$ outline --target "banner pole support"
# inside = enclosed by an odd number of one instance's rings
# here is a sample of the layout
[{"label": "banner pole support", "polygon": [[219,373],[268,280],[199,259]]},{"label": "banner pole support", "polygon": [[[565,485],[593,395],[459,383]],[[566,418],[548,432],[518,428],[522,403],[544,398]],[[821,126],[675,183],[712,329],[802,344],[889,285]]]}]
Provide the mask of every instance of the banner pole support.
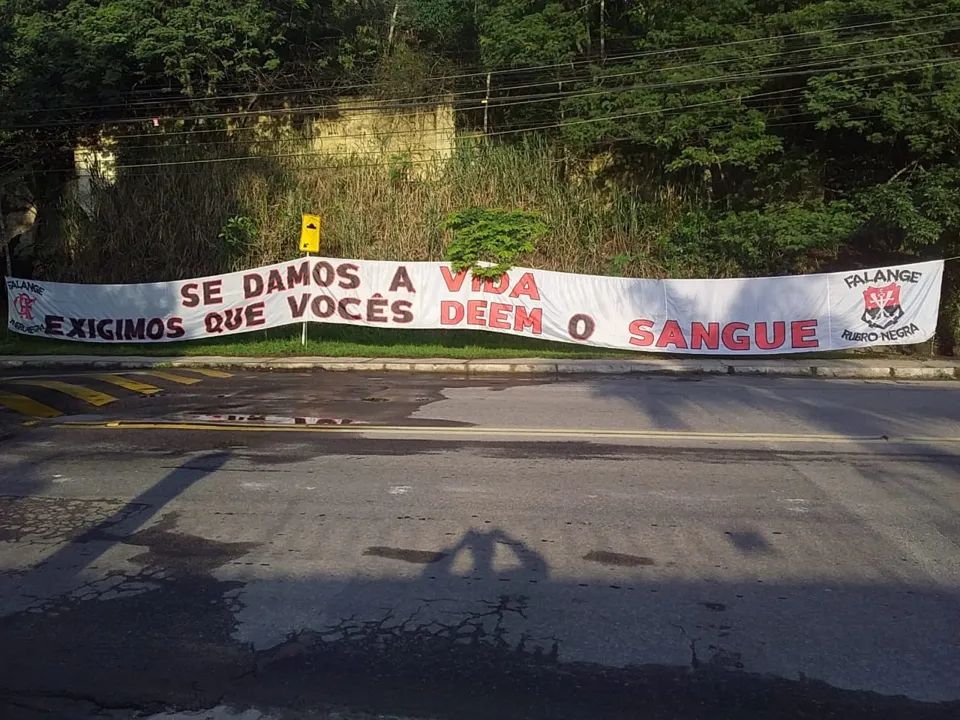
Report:
[{"label": "banner pole support", "polygon": [[[307,339],[307,327],[308,323],[305,319],[302,325],[301,338],[301,346],[305,347]],[[310,252],[306,252],[304,257],[308,259],[311,255]]]},{"label": "banner pole support", "polygon": [[[303,214],[301,221],[301,231],[299,245],[299,249],[304,253],[304,259],[309,260],[312,253],[320,253],[321,217],[316,214]],[[308,317],[305,313],[301,331],[301,346],[305,346],[307,339],[307,331]]]}]

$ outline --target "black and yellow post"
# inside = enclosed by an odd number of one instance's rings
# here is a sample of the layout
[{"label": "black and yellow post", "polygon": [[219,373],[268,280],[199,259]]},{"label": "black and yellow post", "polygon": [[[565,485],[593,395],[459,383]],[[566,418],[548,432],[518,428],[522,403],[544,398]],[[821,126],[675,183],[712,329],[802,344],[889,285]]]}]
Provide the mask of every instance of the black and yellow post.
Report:
[{"label": "black and yellow post", "polygon": [[[305,257],[310,257],[311,253],[315,253],[319,254],[320,247],[321,220],[319,215],[311,214],[303,214],[302,221],[299,247],[301,251],[305,253]],[[301,340],[302,345],[306,345],[307,333],[307,321],[305,320],[302,327]]]}]

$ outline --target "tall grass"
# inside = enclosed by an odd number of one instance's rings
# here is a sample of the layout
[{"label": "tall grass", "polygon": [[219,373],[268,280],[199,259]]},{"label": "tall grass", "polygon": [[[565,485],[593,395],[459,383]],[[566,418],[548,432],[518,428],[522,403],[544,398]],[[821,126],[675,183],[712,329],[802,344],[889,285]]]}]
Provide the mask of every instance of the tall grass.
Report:
[{"label": "tall grass", "polygon": [[[602,187],[584,173],[576,174],[543,143],[531,142],[507,146],[462,146],[450,160],[425,163],[386,162],[369,157],[327,158],[320,156],[268,157],[227,161],[221,159],[257,153],[239,143],[222,146],[217,157],[197,150],[158,148],[154,157],[137,156],[135,164],[166,163],[158,166],[122,170],[114,183],[96,188],[92,212],[65,205],[60,231],[41,244],[39,277],[80,282],[143,282],[193,277],[296,258],[301,213],[319,213],[323,220],[323,254],[364,259],[442,260],[447,239],[436,226],[448,213],[473,206],[515,208],[541,212],[551,230],[526,263],[539,268],[598,274],[620,273],[651,276],[661,274],[655,259],[657,243],[679,211],[679,203],[667,197],[648,203],[618,187]],[[253,230],[247,238],[220,237],[231,218],[250,218]],[[271,146],[275,154],[295,154],[302,146],[283,144]]]}]

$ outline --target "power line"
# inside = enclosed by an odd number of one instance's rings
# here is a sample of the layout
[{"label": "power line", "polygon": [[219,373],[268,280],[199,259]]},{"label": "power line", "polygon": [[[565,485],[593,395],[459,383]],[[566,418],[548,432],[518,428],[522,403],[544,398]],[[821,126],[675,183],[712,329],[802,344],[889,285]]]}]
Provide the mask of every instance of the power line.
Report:
[{"label": "power line", "polygon": [[[800,87],[796,88],[779,90],[772,93],[762,93],[735,98],[726,98],[706,103],[706,105],[730,102],[734,100],[741,101],[755,97],[775,95],[796,95],[804,92],[807,88]],[[320,155],[328,157],[340,155],[347,156],[355,156],[364,153],[359,148],[343,152],[322,151],[275,154],[274,157],[288,157]],[[576,124],[580,122],[575,120],[553,125],[541,126],[521,126],[496,132],[491,134],[495,136],[540,130]],[[256,155],[238,157],[198,159],[179,161],[183,164],[192,164],[208,162],[227,162],[237,160],[250,160],[270,157],[270,155],[261,153]],[[854,78],[842,79],[841,82],[849,82],[874,78],[898,72],[893,70],[860,78]],[[666,113],[686,109],[692,106],[682,106],[678,108],[670,108],[641,113],[639,114],[652,114],[658,112]],[[598,122],[608,119],[615,119],[636,116],[631,113],[625,116],[603,117],[587,119],[587,122]],[[166,164],[171,164],[171,161],[147,163],[119,167],[160,166]],[[212,143],[200,143],[194,146],[187,144],[181,144],[176,147],[168,147],[163,149],[175,150],[179,148],[194,147],[201,147]],[[382,133],[378,136],[406,134],[419,131],[396,131],[392,133]],[[336,141],[344,139],[349,136],[332,136],[332,140]],[[954,64],[948,61],[939,63],[939,65]],[[289,142],[296,143],[298,138],[290,138]],[[370,137],[367,135],[349,137]],[[920,86],[915,84],[904,87]],[[278,144],[285,140],[276,140]],[[933,62],[929,66],[934,67]]]},{"label": "power line", "polygon": [[[897,19],[841,26],[835,26],[789,34],[785,34],[703,45],[693,45],[688,47],[608,56],[603,60],[603,64],[643,56],[648,56],[722,47],[728,45],[749,43],[777,39],[789,39],[803,36],[889,25],[924,21],[960,15],[960,12],[948,12],[921,16],[915,16]],[[431,77],[426,80],[453,79],[474,77],[479,78],[484,77],[489,72],[494,75],[530,72],[540,69],[549,69],[581,65],[594,64],[595,60],[588,59],[579,61],[567,62],[536,66],[483,69],[477,69],[475,73]],[[342,86],[334,82],[327,88],[319,88],[333,90],[354,89],[375,86],[379,83],[367,83]],[[160,90],[175,90],[168,85],[155,85],[129,91],[130,94],[153,92]],[[608,40],[635,39],[640,40],[647,39],[647,35],[619,35],[607,37]],[[298,92],[313,92],[318,88],[300,88],[294,89],[270,91],[279,94]],[[725,24],[726,27],[756,27],[757,23],[753,22]],[[876,13],[858,13],[845,16],[848,18],[871,17]],[[244,87],[244,83],[234,82],[220,86],[225,88],[236,87]],[[332,35],[322,39],[336,39],[342,35]],[[251,93],[240,93],[234,97],[247,97]],[[182,98],[186,103],[197,99]],[[219,97],[215,95],[207,98]]]},{"label": "power line", "polygon": [[[541,82],[495,88],[502,95],[497,98],[491,98],[490,102],[498,104],[515,98],[511,96],[505,98],[502,93],[520,89],[557,85],[592,79],[596,81],[647,74],[661,73],[672,70],[701,67],[735,62],[741,58],[727,58],[706,62],[697,62],[678,65],[644,69],[622,73],[546,80]],[[954,27],[899,35],[887,36],[856,41],[754,55],[750,59],[786,56],[801,53],[808,53],[875,42],[890,41],[931,34],[944,34],[960,28]],[[859,58],[870,57],[878,57],[914,51],[918,48],[902,48],[878,53],[855,56]],[[831,58],[795,67],[811,67],[821,64],[851,58]],[[454,96],[485,94],[483,89],[450,93]],[[920,50],[929,50],[955,46],[959,43],[947,43],[939,45],[925,46]],[[400,98],[399,102],[424,99],[430,96]]]},{"label": "power line", "polygon": [[[261,159],[306,157],[313,156],[336,157],[351,157],[368,154],[376,154],[373,150],[359,148],[339,151],[325,150],[299,151],[286,153],[259,153],[250,155],[207,158],[197,158],[175,161],[162,161],[114,165],[116,169],[211,163],[220,163]],[[645,112],[614,117],[615,119],[659,112],[670,114],[692,107],[725,103],[765,95],[778,94],[782,95],[799,94],[804,88],[795,88],[776,91],[738,98],[731,98],[694,105],[682,106],[678,108],[666,108],[651,112]],[[486,134],[487,138],[561,127],[578,122],[576,120],[544,126],[524,125],[511,127]],[[192,148],[201,148],[212,145],[232,145],[230,140],[222,143],[202,143],[194,146],[182,143],[174,146],[152,148],[151,146],[136,146],[140,149],[165,149],[174,151]],[[244,146],[264,144],[270,143],[275,144],[288,143],[292,145],[301,145],[316,138],[286,138],[256,142],[245,142]],[[377,134],[377,139],[399,134],[405,134],[418,131],[395,131],[397,132]],[[334,143],[347,137],[368,137],[370,136],[329,136]],[[456,150],[456,140],[452,146],[440,148],[440,150]],[[600,121],[607,118],[601,117],[589,121]],[[398,147],[397,152],[404,152]]]},{"label": "power line", "polygon": [[[899,40],[924,35],[946,33],[959,28],[955,27],[900,35],[887,36],[862,40],[784,51],[751,55],[749,59],[768,58],[779,57],[801,53],[809,53],[876,42]],[[697,62],[657,68],[652,68],[639,72],[663,72],[669,70],[683,69],[695,67],[702,67],[735,62],[743,58],[727,58],[706,62]],[[896,50],[879,53],[879,55],[892,54],[920,49],[925,50],[934,49],[957,43],[950,43],[941,45],[925,46],[921,48],[903,48]],[[636,72],[627,73],[605,74],[599,75],[594,79],[603,80],[637,74]],[[829,58],[818,62],[836,61],[838,58]],[[854,57],[866,57],[877,56],[878,54],[864,56],[862,55]]]},{"label": "power line", "polygon": [[[916,22],[960,15],[959,11],[922,16],[835,27],[785,34],[704,45],[640,52],[607,59],[611,60],[630,59],[642,57],[649,57],[696,50],[710,49],[781,39],[790,39],[823,33],[859,29],[911,22]],[[502,74],[528,72],[537,70],[593,64],[595,60],[584,60],[565,63],[558,63],[518,68],[512,68],[488,71],[495,75]],[[482,71],[470,74],[447,76],[451,79],[474,77],[486,77],[487,71]]]},{"label": "power line", "polygon": [[[790,65],[773,72],[714,76],[666,83],[659,83],[586,91],[580,90],[552,93],[542,93],[525,96],[509,96],[492,99],[489,106],[504,107],[570,98],[647,89],[661,89],[675,86],[747,80],[759,80],[808,74],[800,71],[790,71]],[[212,113],[178,118],[179,121],[281,116],[345,109],[339,104],[316,105],[270,110]],[[415,109],[434,105],[422,103],[381,103],[371,106],[360,106],[352,111],[365,110],[373,112],[381,112],[386,109]],[[849,67],[821,68],[826,72],[871,69],[875,67],[889,67],[891,63]],[[863,58],[880,57],[915,51],[914,47],[858,56]],[[654,73],[677,68],[665,68],[653,70],[643,70],[607,77],[622,77]],[[791,67],[800,68],[813,68],[838,60],[834,58],[816,61]],[[102,126],[143,123],[145,118],[97,123]],[[954,47],[960,44],[955,42],[923,48],[927,50]],[[925,63],[929,60],[911,60],[896,65]],[[19,129],[45,127],[34,125],[11,129]],[[68,124],[85,125],[84,121],[76,121]]]},{"label": "power line", "polygon": [[[621,114],[580,119],[518,129],[504,130],[488,133],[486,137],[500,137],[521,133],[560,129],[566,127],[601,122],[608,122],[658,114],[666,114],[715,105],[742,101],[760,97],[768,97],[790,93],[802,92],[806,88],[791,88],[758,93],[737,97],[700,102],[666,109],[661,108]],[[168,161],[115,165],[115,169],[127,169],[184,166],[271,159],[323,156],[328,154],[318,151],[306,152],[263,154],[220,158]],[[886,72],[858,78],[836,79],[835,82],[854,82],[883,76],[903,71],[891,70]],[[960,59],[929,65],[932,67],[960,63]]]},{"label": "power line", "polygon": [[[750,73],[693,78],[686,80],[628,86],[615,86],[611,88],[586,91],[575,90],[564,93],[541,94],[531,97],[544,99],[533,101],[553,100],[625,92],[637,90],[654,90],[719,82],[726,82],[752,80],[760,80],[814,74],[804,69],[818,68],[821,73],[854,71],[875,68],[929,63],[929,60],[915,60],[898,63],[878,63],[866,65],[840,66],[822,68],[821,66],[837,60],[831,59],[780,68],[772,72]],[[491,100],[491,106],[509,106],[519,104],[527,104],[527,97],[503,97],[503,102]],[[904,52],[904,49],[873,55],[865,55],[860,57],[884,56]],[[953,47],[960,46],[960,42],[954,42],[939,47]]]},{"label": "power line", "polygon": [[[353,161],[364,153],[353,152],[341,153],[310,152],[294,154],[298,157],[306,157],[321,156],[325,157],[342,156],[349,158],[348,162],[336,161],[317,165],[299,166],[292,169],[299,171],[319,169],[347,169],[381,167],[392,167],[395,163],[390,160],[381,160],[374,162],[357,163]],[[465,158],[459,155],[454,155],[449,158],[436,157],[430,158],[404,160],[404,165],[419,165],[464,162]],[[765,122],[765,127],[813,125],[822,122],[823,118],[812,120],[793,122],[780,122],[783,118],[801,116],[810,113],[804,112],[785,115],[770,122]],[[158,163],[142,166],[117,166],[117,169],[149,167],[154,170],[160,170],[171,167],[182,167],[186,165],[201,165],[207,161],[200,160],[186,163]],[[619,136],[593,141],[589,145],[601,145],[611,142],[619,142],[631,140],[633,136]],[[224,158],[223,161],[238,161],[250,159],[260,159],[267,160],[286,156],[265,154],[251,157]],[[846,118],[846,122],[883,118],[882,113]],[[124,178],[155,177],[155,172],[141,172],[139,173],[124,173]],[[735,126],[731,123],[710,125],[705,129],[714,130]],[[458,150],[459,145],[455,144],[440,149],[452,152]],[[202,175],[200,171],[187,171],[186,175]],[[836,108],[855,107],[859,103],[851,103]],[[670,109],[677,112],[693,106]],[[563,162],[565,158],[558,158],[552,162]],[[481,153],[485,150],[481,146],[477,151]],[[699,106],[712,103],[700,103]],[[936,93],[924,93],[930,95]]]},{"label": "power line", "polygon": [[[299,172],[326,169],[341,169],[388,168],[396,165],[389,160],[382,160],[371,162],[352,162],[361,155],[352,153],[346,156],[351,159],[303,166],[297,166],[291,169]],[[412,166],[449,164],[453,162],[465,162],[464,158],[454,155],[449,158],[440,157],[405,160],[403,164]],[[778,127],[812,125],[819,123],[823,119],[793,122],[767,122],[766,127]],[[630,136],[620,136],[591,142],[590,145],[598,145],[610,142],[621,142],[634,139]],[[156,172],[140,172],[138,173],[124,173],[123,179],[156,177]],[[882,118],[882,114],[848,117],[846,122]],[[155,171],[178,165],[175,163],[160,163],[149,167]],[[184,172],[177,170],[178,176],[199,176],[205,174],[201,171],[190,171]],[[717,124],[707,128],[711,131],[733,126],[729,124]],[[299,157],[330,156],[326,153],[304,153]],[[277,157],[272,155],[262,155],[248,159],[269,159]],[[566,160],[562,156],[549,161],[553,163],[561,163]],[[452,152],[458,150],[456,146],[442,148]],[[119,166],[130,168],[139,168],[142,166]],[[228,160],[242,160],[248,158],[231,158]],[[203,164],[204,161],[198,161],[192,165]]]},{"label": "power line", "polygon": [[[344,134],[317,136],[293,136],[278,138],[264,138],[252,140],[229,140],[191,143],[185,142],[157,144],[124,145],[124,150],[169,150],[174,151],[188,148],[195,149],[243,144],[244,146],[288,143],[300,145],[304,142],[329,140],[335,144],[341,141],[352,140],[364,140],[372,137],[378,140],[395,137],[420,134],[422,131],[418,129],[407,129],[405,130],[391,130],[372,133]],[[787,104],[774,102],[765,107],[748,106],[752,109],[759,110],[802,106],[802,102]],[[912,97],[925,97],[939,93],[941,91],[932,91],[925,93],[914,93]],[[355,151],[328,153],[334,155],[360,153],[367,151],[359,149]],[[528,126],[514,126],[507,125],[500,128],[523,130]],[[903,88],[924,87],[920,83],[903,84]],[[150,136],[160,140],[165,139],[168,134]],[[794,88],[794,92],[799,94],[808,88]],[[863,104],[859,102],[851,105]]]},{"label": "power line", "polygon": [[[960,12],[953,12],[836,27],[705,45],[640,52],[607,58],[606,62],[615,62],[640,58],[742,45],[772,40],[789,39],[827,33],[929,20],[957,16]],[[382,83],[362,83],[353,85],[271,91],[261,93],[249,92],[220,96],[210,96],[202,98],[174,98],[167,100],[145,100],[138,103],[164,105],[174,102],[197,102],[221,99],[240,99],[252,96],[283,95],[379,87]],[[528,67],[491,70],[490,75],[511,74],[595,64],[593,59]],[[425,78],[424,82],[486,77],[487,72],[478,72]],[[125,102],[105,105],[66,106],[66,109],[102,109],[114,107],[129,107]],[[878,41],[948,31],[937,29],[908,35],[858,41],[852,43]],[[43,108],[33,112],[62,112],[64,108]],[[115,122],[142,122],[150,118],[129,119]],[[786,52],[807,52],[822,48],[814,47]],[[552,84],[556,81],[546,81],[527,86],[528,87]],[[410,100],[433,98],[437,96],[420,96],[405,99]],[[484,90],[462,91],[476,95]],[[22,126],[18,129],[39,126]],[[86,124],[79,120],[76,124]],[[842,43],[835,46],[846,45]]]},{"label": "power line", "polygon": [[[790,113],[762,119],[763,128],[787,126],[816,125],[829,118],[825,116],[816,119],[794,122],[782,122],[786,118],[804,117],[816,114],[808,110]],[[411,162],[418,163],[441,162],[445,160],[441,154],[445,152],[455,153],[459,146],[455,140],[451,145],[433,149],[426,154],[432,153],[436,157],[419,159],[413,158],[405,158],[401,161],[393,160],[381,160],[382,165],[388,167]],[[328,158],[361,158],[367,156],[377,156],[382,157],[382,153],[368,149],[359,149],[339,152],[319,151],[301,154],[305,156],[322,156]],[[618,137],[606,137],[600,140],[592,141],[590,145],[597,145],[632,140],[634,136],[622,136]],[[843,118],[843,122],[884,118],[884,114],[875,114]],[[722,123],[706,127],[706,130],[718,130],[735,127],[735,123]],[[862,103],[847,103],[831,107],[833,111],[859,107]],[[258,158],[269,159],[276,156],[262,153]],[[157,163],[157,167],[165,167],[168,163]],[[799,107],[798,104],[775,107]],[[919,96],[927,96],[936,93],[924,93]],[[240,159],[238,158],[228,158],[227,160]],[[123,177],[130,177],[127,173]]]},{"label": "power line", "polygon": [[[783,122],[777,121],[764,123],[764,127],[783,127],[794,126],[815,125],[820,123],[824,119],[799,121]],[[591,144],[602,144],[624,142],[634,139],[630,136],[618,136],[620,137],[605,138],[602,142],[598,141]],[[882,118],[884,115],[876,114],[845,118],[847,122]],[[734,125],[729,123],[708,126],[703,129],[713,131],[722,130],[734,127]],[[787,115],[786,117],[792,117],[797,115]]]},{"label": "power line", "polygon": [[[262,126],[242,126],[231,128],[195,128],[188,130],[171,130],[147,133],[129,133],[113,136],[119,140],[146,138],[164,138],[187,135],[192,136],[213,133],[233,133],[263,131]],[[551,93],[532,96],[533,100],[520,100],[515,97],[499,98],[495,103],[500,106],[510,106],[544,100],[554,100],[582,94],[583,90],[574,90],[564,94]],[[630,90],[663,88],[673,86],[677,83],[661,83],[657,84],[632,86],[617,86],[600,92],[618,92]],[[363,108],[337,107],[341,112],[360,113],[382,113],[388,107],[376,106]],[[295,108],[287,109],[275,114],[284,115],[293,115],[305,111],[315,110],[324,106],[308,106],[304,108]],[[733,76],[716,76],[696,81],[726,81],[745,78],[742,74]],[[385,132],[386,135],[415,133],[419,130]],[[356,135],[339,135],[339,137],[369,137],[368,132]],[[405,114],[415,115],[418,108],[412,108],[410,113],[396,113],[401,117]],[[863,69],[863,67],[851,66],[843,70]],[[799,66],[787,66],[784,70]],[[392,108],[398,110],[406,108]],[[256,115],[263,116],[263,112]]]}]

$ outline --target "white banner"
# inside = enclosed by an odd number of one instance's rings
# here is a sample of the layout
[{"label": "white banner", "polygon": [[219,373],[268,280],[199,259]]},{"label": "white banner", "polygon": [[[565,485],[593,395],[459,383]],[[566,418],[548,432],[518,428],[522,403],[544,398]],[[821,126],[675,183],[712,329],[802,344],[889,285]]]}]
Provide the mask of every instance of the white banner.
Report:
[{"label": "white banner", "polygon": [[379,327],[426,329],[475,329],[592,346],[654,352],[727,355],[792,353],[923,342],[933,336],[937,323],[943,260],[843,273],[768,278],[712,280],[652,280],[589,276],[516,268],[494,281],[480,281],[440,263],[414,263],[308,258],[232,274],[185,281],[126,285],[83,285],[7,279],[9,328],[17,333],[46,338],[101,343],[197,340],[309,321]]}]

